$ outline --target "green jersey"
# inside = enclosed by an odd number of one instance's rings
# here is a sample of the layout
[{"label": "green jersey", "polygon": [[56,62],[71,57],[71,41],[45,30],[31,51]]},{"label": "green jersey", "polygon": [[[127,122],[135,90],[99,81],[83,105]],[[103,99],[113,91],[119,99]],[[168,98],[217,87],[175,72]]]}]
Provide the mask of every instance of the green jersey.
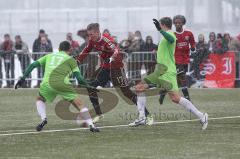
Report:
[{"label": "green jersey", "polygon": [[76,62],[73,58],[64,52],[62,51],[58,52],[57,52],[46,55],[37,60],[40,64],[42,66],[44,66],[44,75],[42,83],[49,83],[50,79],[53,83],[54,82],[56,81],[57,83],[65,81],[63,82],[66,84],[70,84],[70,80],[69,76],[74,72],[80,72]]},{"label": "green jersey", "polygon": [[166,34],[164,35],[171,36],[174,40],[174,42],[170,43],[163,35],[163,39],[160,42],[158,46],[157,57],[157,63],[160,64],[161,64],[167,67],[167,72],[176,73],[176,69],[174,53],[175,51],[176,42],[176,38],[175,34],[171,31],[166,31],[168,32],[161,31]]}]

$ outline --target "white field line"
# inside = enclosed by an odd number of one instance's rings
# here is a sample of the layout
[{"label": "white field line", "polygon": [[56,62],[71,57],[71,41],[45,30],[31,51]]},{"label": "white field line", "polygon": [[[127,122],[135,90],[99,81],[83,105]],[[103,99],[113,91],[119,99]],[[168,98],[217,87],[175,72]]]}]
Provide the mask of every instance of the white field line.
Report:
[{"label": "white field line", "polygon": [[[57,132],[63,132],[70,131],[85,130],[89,128],[71,128],[73,129],[68,129],[52,130],[46,130],[39,132],[37,132],[33,130],[12,130],[4,131],[0,131],[0,133],[4,133],[6,134],[0,134],[0,138],[2,136],[10,136],[17,135],[34,134],[46,133]],[[200,120],[198,119],[194,119],[192,120],[183,120],[171,121],[155,122],[154,121],[154,125],[163,124],[178,123],[191,122]],[[209,118],[209,120],[214,120],[231,119],[240,118],[240,116],[230,116],[226,117],[223,117]],[[126,127],[130,127],[127,125],[114,125],[110,126],[105,126],[97,127],[101,129],[109,128],[113,128]],[[23,132],[9,133],[5,133],[6,132],[10,132],[13,131],[21,131]]]}]

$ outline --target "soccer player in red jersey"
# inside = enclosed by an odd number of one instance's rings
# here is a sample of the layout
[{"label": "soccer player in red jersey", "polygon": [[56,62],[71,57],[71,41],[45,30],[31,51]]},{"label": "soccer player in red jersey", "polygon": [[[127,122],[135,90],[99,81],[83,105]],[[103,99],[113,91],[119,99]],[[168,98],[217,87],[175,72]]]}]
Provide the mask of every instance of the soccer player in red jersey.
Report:
[{"label": "soccer player in red jersey", "polygon": [[[93,50],[99,53],[101,63],[99,68],[96,72],[96,77],[94,81],[92,81],[90,85],[96,88],[98,86],[106,86],[107,82],[111,80],[115,88],[120,88],[123,95],[129,99],[135,104],[137,105],[138,98],[136,94],[132,91],[131,91],[127,81],[123,66],[122,59],[122,55],[118,46],[112,37],[108,34],[101,34],[100,32],[99,23],[92,23],[87,26],[87,31],[89,38],[88,44],[79,55],[77,58],[77,61],[80,62]],[[96,122],[103,117],[100,107],[98,98],[96,90],[88,89],[90,99],[97,115],[94,119],[94,122]],[[149,113],[146,109],[146,124],[151,125],[153,122],[153,118],[149,114]]]},{"label": "soccer player in red jersey", "polygon": [[[186,23],[186,18],[182,15],[177,15],[173,17],[173,22],[175,26],[176,30],[175,34],[177,39],[176,43],[175,54],[175,59],[177,71],[178,73],[177,78],[179,87],[182,89],[183,94],[186,99],[190,100],[189,92],[188,91],[187,87],[186,74],[188,71],[188,65],[190,61],[190,49],[193,53],[195,50],[195,42],[194,37],[192,32],[183,28],[183,27]],[[165,96],[165,92],[161,92],[160,94],[160,98],[159,100],[160,104],[162,104]]]}]

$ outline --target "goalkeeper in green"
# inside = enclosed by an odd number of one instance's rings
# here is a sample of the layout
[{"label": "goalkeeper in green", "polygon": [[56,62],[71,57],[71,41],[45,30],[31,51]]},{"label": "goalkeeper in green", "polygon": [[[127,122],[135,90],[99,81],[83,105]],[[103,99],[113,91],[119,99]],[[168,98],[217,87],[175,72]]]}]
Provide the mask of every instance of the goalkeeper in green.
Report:
[{"label": "goalkeeper in green", "polygon": [[43,79],[41,83],[39,91],[39,95],[36,100],[36,104],[38,113],[42,120],[40,124],[35,129],[40,132],[47,123],[46,112],[46,103],[51,103],[55,99],[58,94],[64,99],[70,102],[76,108],[80,111],[79,115],[87,124],[92,132],[97,132],[100,130],[95,127],[93,123],[90,115],[88,111],[87,107],[84,106],[83,102],[79,99],[78,94],[71,84],[69,78],[71,74],[77,79],[79,84],[89,88],[88,84],[85,80],[81,75],[78,67],[76,62],[70,55],[70,43],[66,41],[62,41],[59,46],[59,52],[52,53],[44,56],[39,59],[28,66],[27,70],[25,71],[23,75],[18,81],[15,86],[15,89],[22,86],[24,82],[26,77],[31,73],[34,68],[40,67],[44,67],[45,71]]},{"label": "goalkeeper in green", "polygon": [[[143,81],[136,85],[136,90],[138,93],[140,108],[138,109],[139,113],[139,117],[134,122],[129,124],[131,126],[136,126],[144,124],[143,122],[145,112],[146,100],[145,93],[149,93],[151,90],[146,91],[150,85],[155,85],[158,89],[156,93],[160,90],[166,91],[173,102],[179,104],[179,105],[193,113],[196,117],[200,119],[200,123],[202,124],[202,129],[206,129],[208,125],[208,114],[200,112],[187,98],[181,97],[178,91],[177,78],[177,74],[174,55],[176,43],[176,37],[173,31],[171,31],[172,25],[172,19],[168,17],[164,17],[159,20],[153,19],[153,22],[158,31],[162,34],[163,37],[158,46],[157,57],[157,64],[153,73],[146,76]],[[154,95],[154,92],[151,94]]]}]

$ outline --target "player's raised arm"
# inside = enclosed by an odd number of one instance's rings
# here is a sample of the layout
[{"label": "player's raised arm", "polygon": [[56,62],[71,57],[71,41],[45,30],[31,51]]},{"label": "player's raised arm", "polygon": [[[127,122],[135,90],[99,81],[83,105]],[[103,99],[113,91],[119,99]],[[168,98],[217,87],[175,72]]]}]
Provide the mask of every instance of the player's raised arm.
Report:
[{"label": "player's raised arm", "polygon": [[174,44],[175,40],[173,36],[162,29],[161,25],[157,19],[153,19],[153,22],[158,31],[162,34],[167,41],[172,44],[173,42]]}]

